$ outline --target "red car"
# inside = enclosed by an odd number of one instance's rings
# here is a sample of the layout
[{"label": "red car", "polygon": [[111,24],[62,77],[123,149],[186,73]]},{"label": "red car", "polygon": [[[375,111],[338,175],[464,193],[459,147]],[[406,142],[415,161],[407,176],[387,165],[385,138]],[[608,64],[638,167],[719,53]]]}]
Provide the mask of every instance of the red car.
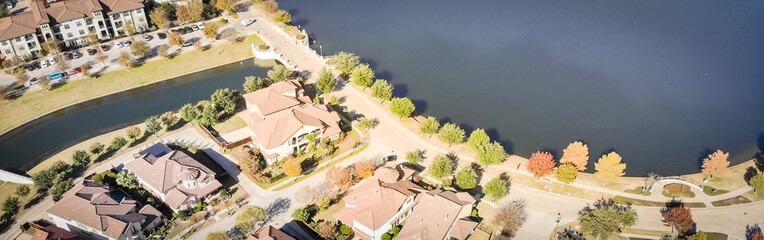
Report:
[{"label": "red car", "polygon": [[[78,74],[82,72],[82,71],[81,67],[78,67],[73,70],[73,74]],[[90,67],[88,64],[87,68],[90,69]]]},{"label": "red car", "polygon": [[102,45],[100,46],[102,51],[108,51],[110,48],[110,46],[106,45]]}]

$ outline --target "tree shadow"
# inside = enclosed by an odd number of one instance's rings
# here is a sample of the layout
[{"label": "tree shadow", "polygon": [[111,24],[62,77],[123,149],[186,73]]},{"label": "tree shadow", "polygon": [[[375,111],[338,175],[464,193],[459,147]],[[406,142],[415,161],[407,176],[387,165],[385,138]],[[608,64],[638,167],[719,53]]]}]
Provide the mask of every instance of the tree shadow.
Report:
[{"label": "tree shadow", "polygon": [[144,131],[144,132],[141,137],[136,139],[132,141],[128,147],[133,147],[143,143],[144,142],[149,138],[152,134],[149,133]]},{"label": "tree shadow", "polygon": [[746,171],[744,174],[744,179],[746,183],[746,184],[750,185],[749,181],[750,181],[751,178],[755,177],[758,173],[757,169],[755,167],[751,166],[750,165],[747,169],[746,167]]},{"label": "tree shadow", "polygon": [[415,114],[423,114],[427,111],[428,105],[426,101],[424,100],[415,100],[411,99],[412,102],[415,106]]},{"label": "tree shadow", "polygon": [[282,214],[286,213],[291,205],[291,199],[283,197],[280,197],[269,204],[269,206],[265,208],[266,215],[267,217],[262,221],[266,224],[271,222],[276,217]]},{"label": "tree shadow", "polygon": [[510,140],[501,138],[501,134],[499,132],[496,128],[487,128],[489,129],[485,129],[486,133],[492,140],[497,142],[503,146],[508,154],[512,154],[513,152],[513,144]]},{"label": "tree shadow", "polygon": [[106,145],[106,149],[92,162],[97,163],[103,161],[110,158],[116,154],[118,150],[113,150],[107,147]]},{"label": "tree shadow", "polygon": [[47,190],[42,192],[38,192],[36,196],[35,194],[35,197],[31,199],[22,206],[24,207],[22,208],[27,209],[41,202],[48,194]]},{"label": "tree shadow", "polygon": [[393,90],[393,96],[398,97],[406,97],[409,92],[409,90],[406,84],[401,83],[397,83],[393,85],[394,89]]}]

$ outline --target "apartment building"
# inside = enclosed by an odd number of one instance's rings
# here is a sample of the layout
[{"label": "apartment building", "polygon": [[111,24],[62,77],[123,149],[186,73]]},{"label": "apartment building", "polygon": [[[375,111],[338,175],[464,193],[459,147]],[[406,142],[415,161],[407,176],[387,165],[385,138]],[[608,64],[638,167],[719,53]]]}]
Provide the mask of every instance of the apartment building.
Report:
[{"label": "apartment building", "polygon": [[51,2],[45,0],[31,1],[29,10],[12,16],[0,19],[0,54],[4,57],[14,57],[27,58],[38,56],[42,53],[41,43],[55,39],[66,46],[81,46],[89,43],[88,36],[92,34],[103,40],[127,34],[130,28],[136,32],[141,32],[149,29],[149,25],[144,8],[144,3],[139,0],[67,0]]}]

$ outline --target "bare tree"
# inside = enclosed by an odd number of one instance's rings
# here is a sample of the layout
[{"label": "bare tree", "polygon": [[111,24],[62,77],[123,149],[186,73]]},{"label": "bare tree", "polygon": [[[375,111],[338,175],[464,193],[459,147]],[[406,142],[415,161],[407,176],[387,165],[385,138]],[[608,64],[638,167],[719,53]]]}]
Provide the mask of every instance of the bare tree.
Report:
[{"label": "bare tree", "polygon": [[525,200],[519,199],[511,202],[499,208],[496,214],[492,220],[493,224],[500,227],[502,235],[511,236],[526,222],[527,218],[527,213],[525,208],[526,204]]}]

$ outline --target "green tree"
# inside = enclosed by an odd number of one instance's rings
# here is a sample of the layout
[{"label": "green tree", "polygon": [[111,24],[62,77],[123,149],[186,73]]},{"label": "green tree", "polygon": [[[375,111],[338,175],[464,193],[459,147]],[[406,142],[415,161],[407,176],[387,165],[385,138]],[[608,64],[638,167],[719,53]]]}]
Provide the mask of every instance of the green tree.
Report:
[{"label": "green tree", "polygon": [[236,226],[244,232],[248,232],[253,228],[256,223],[266,218],[266,214],[265,210],[260,207],[256,206],[248,206],[242,212],[236,219]]},{"label": "green tree", "polygon": [[14,196],[10,196],[5,199],[5,200],[2,205],[2,210],[6,213],[10,213],[14,216],[19,209],[20,207],[20,202],[18,197]]},{"label": "green tree", "polygon": [[169,20],[176,20],[177,16],[175,15],[176,9],[176,5],[170,2],[163,2],[160,6],[159,8],[163,9],[167,14]]},{"label": "green tree", "polygon": [[276,12],[273,19],[274,19],[274,21],[282,23],[287,23],[291,22],[291,14],[286,11],[282,10],[280,10]]},{"label": "green tree", "polygon": [[174,112],[170,111],[163,113],[160,118],[161,121],[165,128],[168,129],[176,124],[178,120],[178,118],[175,114]]},{"label": "green tree", "polygon": [[138,40],[131,44],[130,47],[131,50],[133,55],[137,56],[139,58],[144,58],[148,56],[151,52],[151,48],[146,41]]},{"label": "green tree", "polygon": [[210,104],[207,104],[203,109],[200,114],[198,119],[197,120],[199,124],[209,127],[213,125],[217,122],[218,118],[218,113],[215,108],[215,107]]},{"label": "green tree", "polygon": [[136,126],[131,126],[126,129],[126,136],[130,139],[134,141],[136,139],[140,136],[142,132],[140,128]]},{"label": "green tree", "polygon": [[245,78],[245,82],[243,85],[245,92],[250,93],[248,92],[252,92],[268,87],[272,82],[272,80],[268,78],[264,78],[253,76],[246,76]]},{"label": "green tree", "polygon": [[335,56],[335,64],[336,68],[344,74],[349,74],[354,68],[360,64],[360,58],[354,54],[353,53],[343,52],[338,52]]},{"label": "green tree", "polygon": [[687,237],[687,240],[706,240],[708,239],[708,235],[704,232],[702,231],[698,231],[698,232],[692,235]]},{"label": "green tree", "polygon": [[[582,232],[594,238],[606,239],[616,233],[620,233],[623,228],[633,225],[636,221],[636,213],[628,206],[616,204],[612,199],[607,200],[601,199],[593,204],[590,204],[579,212],[578,220],[579,220]],[[625,217],[625,214],[634,215],[629,217]]]},{"label": "green tree", "polygon": [[478,176],[474,169],[468,166],[469,167],[463,167],[456,175],[456,184],[462,189],[470,189],[474,188],[477,184],[477,178]]},{"label": "green tree", "polygon": [[19,185],[15,190],[14,194],[18,196],[23,197],[27,196],[30,192],[30,190],[29,186],[25,185]]},{"label": "green tree", "polygon": [[416,165],[417,164],[423,160],[423,155],[424,151],[419,149],[415,149],[415,150],[407,152],[406,157],[409,163]]},{"label": "green tree", "polygon": [[214,92],[211,96],[211,100],[215,107],[219,110],[223,110],[226,114],[230,115],[235,113],[238,106],[238,102],[241,96],[237,90],[230,90],[227,88],[223,89],[219,89]]},{"label": "green tree", "polygon": [[203,30],[205,38],[206,37],[215,40],[218,36],[218,30],[220,26],[218,23],[214,22],[204,23],[204,30]]},{"label": "green tree", "polygon": [[760,191],[764,191],[764,172],[759,172],[758,174],[750,179],[748,183],[755,189],[753,190],[757,192]]},{"label": "green tree", "polygon": [[508,155],[505,150],[503,146],[495,141],[490,143],[484,144],[478,152],[477,158],[479,163],[485,165],[499,164],[503,162],[507,159]]},{"label": "green tree", "polygon": [[336,96],[331,96],[328,102],[330,104],[334,105],[338,105],[340,101]]},{"label": "green tree", "polygon": [[131,189],[139,188],[139,184],[138,184],[134,175],[126,171],[122,171],[117,174],[116,179],[116,183],[121,186]]},{"label": "green tree", "polygon": [[430,168],[430,174],[439,179],[442,179],[452,175],[454,166],[454,164],[448,156],[444,155],[440,155],[435,158]]},{"label": "green tree", "polygon": [[484,189],[483,188],[483,193],[490,197],[494,200],[497,200],[502,198],[507,195],[508,191],[508,186],[509,182],[506,180],[500,177],[496,177],[487,183]]},{"label": "green tree", "polygon": [[90,157],[87,153],[87,152],[82,150],[78,150],[74,152],[72,158],[74,167],[75,166],[86,166],[90,161]]},{"label": "green tree", "polygon": [[267,76],[275,82],[278,82],[283,81],[289,79],[293,77],[295,72],[291,70],[285,66],[280,64],[276,65],[272,69],[267,72]]},{"label": "green tree", "polygon": [[52,187],[54,183],[57,173],[54,169],[46,169],[40,171],[36,173],[31,176],[33,183],[38,192],[42,192],[46,191]]},{"label": "green tree", "polygon": [[100,154],[104,149],[105,148],[104,144],[103,144],[99,142],[95,142],[89,147],[89,151],[91,154],[100,155]]},{"label": "green tree", "polygon": [[465,132],[462,128],[455,124],[451,123],[445,123],[439,131],[439,139],[449,144],[449,146],[456,144],[460,144],[464,142]]},{"label": "green tree", "polygon": [[564,163],[557,167],[557,168],[554,172],[556,179],[562,182],[567,183],[574,182],[577,177],[577,171],[578,173],[576,166],[570,163]]},{"label": "green tree", "polygon": [[291,216],[296,220],[299,221],[308,221],[310,217],[310,215],[309,211],[304,208],[298,208],[300,209],[296,209]]},{"label": "green tree", "polygon": [[365,132],[366,131],[370,129],[374,126],[374,121],[365,117],[363,117],[359,119],[357,124],[356,126]]},{"label": "green tree", "polygon": [[426,134],[430,134],[430,138],[433,134],[437,133],[440,127],[440,123],[438,121],[435,117],[429,116],[421,123],[420,128],[420,132]]},{"label": "green tree", "polygon": [[233,14],[234,8],[234,3],[230,0],[217,0],[216,3],[216,7],[221,10],[225,10],[230,12],[229,13]]},{"label": "green tree", "polygon": [[56,183],[52,190],[52,191],[51,195],[53,200],[56,201],[60,200],[67,191],[71,189],[74,185],[72,179],[69,179]]},{"label": "green tree", "polygon": [[0,5],[0,18],[3,18],[8,17],[12,15],[11,13],[5,4],[1,4],[3,5]]},{"label": "green tree", "polygon": [[403,98],[393,98],[391,102],[390,109],[392,112],[402,118],[406,117],[407,118],[411,116],[415,109],[415,105],[411,102],[411,100],[405,97]]},{"label": "green tree", "polygon": [[151,20],[158,28],[163,29],[169,27],[170,23],[169,15],[167,11],[163,8],[159,7],[161,8],[156,8],[150,12],[149,17]]},{"label": "green tree", "polygon": [[372,92],[372,96],[381,100],[382,100],[382,102],[390,100],[392,98],[394,87],[387,82],[386,80],[382,79],[377,79],[373,84],[371,88]]},{"label": "green tree", "polygon": [[182,106],[180,110],[181,116],[181,117],[184,121],[189,122],[195,121],[198,117],[199,113],[197,112],[197,108],[196,108],[191,104],[190,103]]},{"label": "green tree", "polygon": [[206,235],[205,240],[228,240],[229,238],[226,234],[226,233],[222,231],[217,231],[219,232],[211,232]]},{"label": "green tree", "polygon": [[468,144],[473,150],[477,151],[481,151],[483,146],[489,143],[490,143],[490,138],[486,133],[484,129],[480,128],[478,128],[473,131],[470,135],[468,140]]},{"label": "green tree", "polygon": [[316,83],[317,88],[322,92],[320,93],[328,93],[334,90],[336,86],[337,82],[337,80],[328,70],[324,69],[325,70],[322,70]]},{"label": "green tree", "polygon": [[370,68],[368,64],[360,64],[354,68],[350,74],[351,78],[355,84],[364,88],[370,87],[373,82],[375,75],[374,71]]},{"label": "green tree", "polygon": [[118,136],[111,141],[110,145],[110,149],[114,150],[118,150],[127,144],[127,140],[124,137]]},{"label": "green tree", "polygon": [[154,115],[151,116],[145,120],[146,132],[150,134],[154,134],[158,132],[162,129],[161,122],[158,116]]}]

